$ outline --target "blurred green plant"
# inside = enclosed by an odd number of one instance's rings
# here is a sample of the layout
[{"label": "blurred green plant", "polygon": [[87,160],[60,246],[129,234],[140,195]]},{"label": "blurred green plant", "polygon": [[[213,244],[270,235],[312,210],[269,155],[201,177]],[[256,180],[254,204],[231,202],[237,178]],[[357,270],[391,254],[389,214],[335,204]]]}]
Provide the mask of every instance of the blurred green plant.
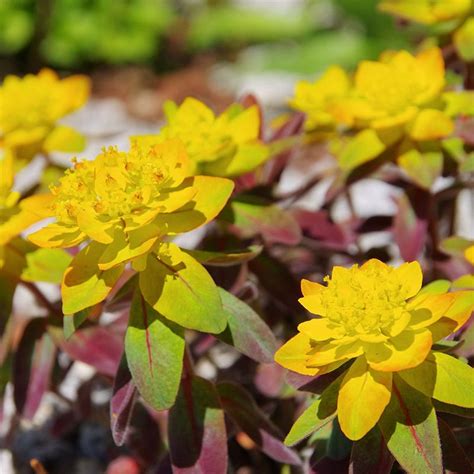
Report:
[{"label": "blurred green plant", "polygon": [[87,62],[106,62],[114,64],[133,62],[146,62],[152,60],[158,50],[161,38],[173,19],[174,14],[167,0],[100,0],[96,1],[84,0],[55,0],[48,27],[48,32],[41,46],[41,51],[48,62],[58,67],[68,67]]},{"label": "blurred green plant", "polygon": [[34,31],[34,25],[33,2],[30,0],[0,0],[0,54],[14,54],[23,48],[32,38]]}]

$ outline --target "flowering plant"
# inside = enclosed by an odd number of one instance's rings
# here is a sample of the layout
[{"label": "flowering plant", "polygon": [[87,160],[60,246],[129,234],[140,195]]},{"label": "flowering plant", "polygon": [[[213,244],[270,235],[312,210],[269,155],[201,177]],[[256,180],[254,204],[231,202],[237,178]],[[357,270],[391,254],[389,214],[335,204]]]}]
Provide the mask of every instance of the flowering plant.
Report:
[{"label": "flowering plant", "polygon": [[254,106],[245,109],[241,104],[233,104],[217,117],[211,109],[201,102],[193,98],[188,98],[179,106],[170,101],[165,104],[165,111],[167,122],[158,135],[152,136],[133,137],[132,141],[146,146],[155,143],[160,143],[169,139],[180,139],[184,144],[189,157],[192,174],[200,173],[213,176],[232,177],[238,176],[255,169],[269,158],[269,149],[259,140],[260,130],[260,117],[258,108]]},{"label": "flowering plant", "polygon": [[[49,69],[23,78],[7,77],[0,91],[0,428],[19,469],[57,472],[55,449],[68,454],[100,451],[99,471],[116,472],[224,473],[238,471],[331,473],[340,472],[390,474],[394,469],[412,473],[472,472],[470,439],[473,432],[474,290],[474,260],[470,210],[474,164],[474,109],[470,62],[451,46],[470,19],[467,2],[411,2],[386,0],[382,8],[438,25],[449,33],[409,51],[389,51],[360,62],[353,73],[340,66],[331,66],[316,82],[298,81],[290,104],[293,109],[269,122],[257,98],[245,95],[218,115],[202,101],[189,97],[180,104],[165,102],[165,122],[157,134],[129,137],[129,149],[109,145],[121,142],[97,135],[103,151],[73,162],[67,170],[34,158],[54,150],[76,151],[84,140],[60,121],[87,100],[88,80],[78,75],[62,80]],[[89,431],[95,432],[93,449],[84,441]],[[104,426],[103,406],[110,407],[110,422]],[[25,418],[39,428],[23,432]],[[32,172],[36,181],[25,183],[24,177]]]},{"label": "flowering plant", "polygon": [[[442,402],[468,408],[474,408],[472,393],[474,370],[454,358],[432,349],[433,344],[460,328],[470,316],[474,307],[474,292],[462,291],[443,293],[426,288],[422,290],[422,274],[418,262],[406,263],[397,268],[393,268],[373,258],[362,265],[350,268],[334,267],[331,278],[327,277],[327,287],[306,280],[302,281],[303,298],[299,301],[309,312],[322,316],[302,323],[298,327],[299,333],[276,352],[275,360],[288,369],[307,375],[319,375],[329,373],[348,363],[354,362],[338,377],[337,416],[342,430],[349,439],[358,440],[367,434],[384,416],[389,417],[390,413],[386,409],[397,390],[397,381],[402,379],[425,395]],[[321,401],[330,391],[329,387],[322,395]]]},{"label": "flowering plant", "polygon": [[84,138],[72,128],[58,123],[61,118],[81,107],[87,100],[90,87],[88,78],[84,76],[71,76],[61,80],[53,70],[43,69],[36,75],[28,75],[23,78],[12,76],[7,76],[0,88],[0,147],[12,150],[19,162],[23,162],[30,159],[40,152],[47,153],[51,151],[63,151],[72,152],[81,151],[84,146]]}]

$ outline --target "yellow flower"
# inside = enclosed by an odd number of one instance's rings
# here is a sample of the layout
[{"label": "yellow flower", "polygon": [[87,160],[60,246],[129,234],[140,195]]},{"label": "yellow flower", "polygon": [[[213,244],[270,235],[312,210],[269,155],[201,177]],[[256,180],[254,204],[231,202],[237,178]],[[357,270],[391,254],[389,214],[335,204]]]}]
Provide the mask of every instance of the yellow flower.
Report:
[{"label": "yellow flower", "polygon": [[39,152],[58,151],[80,151],[83,147],[83,137],[69,127],[58,125],[58,120],[79,108],[86,102],[89,94],[89,80],[84,76],[72,76],[61,81],[54,71],[44,69],[36,75],[27,74],[23,79],[15,76],[7,76],[0,88],[0,146],[10,148],[18,159],[29,159]]},{"label": "yellow flower", "polygon": [[12,191],[13,181],[14,176],[13,169],[13,156],[9,149],[2,151],[0,148],[0,270],[7,270],[11,274],[18,275],[21,271],[24,261],[23,250],[24,244],[19,237],[21,233],[34,223],[40,221],[46,217],[44,210],[47,207],[51,200],[49,195],[37,195],[21,200],[18,192]]},{"label": "yellow flower", "polygon": [[192,174],[203,174],[215,176],[232,177],[251,171],[264,162],[269,156],[267,147],[259,140],[260,122],[259,109],[255,106],[245,109],[239,104],[232,105],[222,114],[217,116],[203,103],[193,98],[188,98],[178,107],[174,102],[166,102],[165,107],[167,122],[158,135],[152,136],[133,137],[132,142],[147,146],[170,139],[179,139],[184,143],[192,168]]},{"label": "yellow flower", "polygon": [[460,19],[464,16],[468,14],[472,4],[471,0],[383,0],[379,5],[380,10],[399,16],[405,19],[414,21],[420,23],[429,25],[456,19]]},{"label": "yellow flower", "polygon": [[384,53],[379,61],[364,61],[360,63],[355,74],[354,83],[353,100],[347,104],[350,109],[357,127],[362,128],[384,129],[392,127],[405,126],[413,139],[418,140],[428,140],[440,138],[448,135],[452,132],[453,126],[451,120],[435,107],[435,102],[444,87],[445,81],[444,63],[441,51],[437,48],[431,48],[414,56],[405,51]]},{"label": "yellow flower", "polygon": [[76,246],[85,241],[93,240],[74,259],[65,275],[62,287],[64,313],[70,314],[97,303],[104,299],[122,272],[124,263],[131,261],[136,271],[143,271],[147,265],[147,254],[159,252],[160,248],[170,251],[162,242],[164,237],[192,230],[208,222],[215,217],[225,204],[233,188],[233,184],[229,179],[200,176],[190,177],[190,164],[183,146],[178,140],[172,140],[146,148],[134,144],[129,152],[122,152],[112,147],[105,150],[92,161],[75,161],[73,169],[66,171],[58,186],[52,186],[53,199],[49,211],[57,220],[28,237],[31,241],[41,247],[51,248]]},{"label": "yellow flower", "polygon": [[[331,277],[326,277],[327,287],[307,280],[302,281],[303,296],[299,301],[308,311],[321,316],[298,325],[299,333],[280,348],[275,355],[275,360],[288,369],[307,375],[321,375],[334,370],[349,361],[355,360],[342,382],[338,400],[338,417],[343,431],[351,439],[361,439],[377,422],[390,400],[392,373],[411,369],[423,363],[429,354],[433,343],[443,338],[463,325],[474,308],[474,293],[461,291],[453,293],[435,294],[422,290],[422,273],[418,262],[406,263],[397,268],[393,268],[373,258],[360,267],[356,265],[350,268],[334,267]],[[357,414],[359,421],[353,419],[351,415],[356,387],[363,380],[371,390],[359,392],[361,397],[367,396],[364,412]]]},{"label": "yellow flower", "polygon": [[333,126],[342,123],[351,124],[351,117],[345,112],[344,101],[348,97],[351,86],[351,81],[348,75],[343,69],[338,66],[333,66],[328,68],[322,76],[313,83],[306,81],[299,81],[295,88],[295,97],[288,102],[293,108],[302,112],[306,113],[305,129],[309,131],[319,127]]}]

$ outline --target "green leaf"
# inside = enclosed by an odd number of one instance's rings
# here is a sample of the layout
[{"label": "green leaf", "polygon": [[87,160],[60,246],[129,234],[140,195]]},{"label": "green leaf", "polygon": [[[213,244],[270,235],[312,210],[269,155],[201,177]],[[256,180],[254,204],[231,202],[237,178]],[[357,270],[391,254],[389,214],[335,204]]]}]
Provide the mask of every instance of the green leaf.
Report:
[{"label": "green leaf", "polygon": [[55,249],[41,248],[26,255],[26,266],[23,270],[21,277],[24,281],[39,282],[47,282],[59,284],[62,280],[64,274],[72,259],[72,255],[61,249]]},{"label": "green leaf", "polygon": [[439,152],[431,152],[422,154],[418,151],[413,149],[405,153],[398,158],[398,164],[414,182],[424,189],[430,189],[436,179],[441,175],[443,164],[443,155]]},{"label": "green leaf", "polygon": [[259,255],[263,248],[263,246],[254,245],[247,249],[235,251],[230,251],[225,253],[200,250],[192,250],[182,249],[187,253],[204,265],[215,266],[223,266],[223,267],[240,264],[248,261]]},{"label": "green leaf", "polygon": [[12,279],[5,276],[0,273],[0,335],[2,334],[10,317],[12,308],[13,301],[13,297],[15,292],[16,287],[16,283]]},{"label": "green leaf", "polygon": [[336,414],[332,413],[328,417],[326,413],[320,413],[321,399],[320,397],[312,402],[308,408],[303,412],[293,425],[284,442],[288,446],[293,446],[309,436],[323,428],[331,422],[335,418]]},{"label": "green leaf", "polygon": [[263,363],[273,363],[273,357],[277,347],[276,340],[271,330],[254,310],[245,303],[224,289],[218,288],[228,323],[227,327],[224,332],[217,335],[220,340],[234,347],[240,352],[257,361]]},{"label": "green leaf", "polygon": [[345,144],[342,147],[337,154],[338,162],[341,169],[347,174],[357,167],[365,163],[374,159],[378,156],[385,150],[385,146],[378,136],[375,131],[369,129],[358,133]]},{"label": "green leaf", "polygon": [[147,261],[147,267],[139,276],[139,283],[141,291],[146,301],[160,314],[184,327],[215,334],[223,331],[227,325],[227,321],[216,285],[204,267],[188,254],[182,251],[174,244],[164,244],[159,247],[158,255],[149,255]]},{"label": "green leaf", "polygon": [[345,436],[341,429],[338,419],[336,418],[333,422],[333,427],[328,441],[327,448],[327,456],[331,459],[338,460],[342,460],[348,457],[352,446],[351,440]]},{"label": "green leaf", "polygon": [[285,439],[285,444],[291,446],[299,442],[313,433],[323,428],[336,417],[337,402],[338,394],[345,373],[343,373],[326,388],[318,399],[313,402],[296,421]]},{"label": "green leaf", "polygon": [[439,279],[429,283],[423,287],[417,295],[418,296],[427,294],[434,295],[442,294],[447,293],[451,286],[451,282],[448,280]]},{"label": "green leaf", "polygon": [[382,436],[380,430],[377,425],[365,436],[361,440],[354,442],[351,453],[350,464],[350,474],[390,474],[394,463],[394,459],[387,447],[386,443]]},{"label": "green leaf", "polygon": [[130,318],[125,337],[125,352],[129,368],[134,382],[143,399],[156,410],[161,410],[169,408],[173,405],[178,392],[182,369],[185,344],[184,337],[184,329],[163,317],[147,304],[138,290],[134,294],[130,310]]},{"label": "green leaf", "polygon": [[70,338],[74,333],[87,319],[91,311],[91,308],[87,308],[72,315],[65,315],[63,319],[63,330],[64,336],[66,340]]},{"label": "green leaf", "polygon": [[474,369],[467,364],[451,356],[441,352],[432,352],[423,363],[416,367],[398,373],[400,377],[414,388],[426,395],[442,402],[467,408],[474,408]]},{"label": "green leaf", "polygon": [[104,250],[105,245],[92,242],[79,252],[72,260],[64,275],[61,289],[63,300],[63,313],[68,315],[76,313],[103,301],[119,278],[123,271],[125,265],[119,265],[109,270],[100,270],[98,267],[98,260],[101,254]]},{"label": "green leaf", "polygon": [[440,245],[441,250],[451,255],[464,259],[464,253],[467,248],[474,244],[474,242],[465,238],[456,236],[452,236],[443,240]]},{"label": "green leaf", "polygon": [[389,450],[405,471],[412,473],[420,473],[443,474],[443,468],[437,422],[435,412],[429,398],[405,383],[401,378],[394,375],[392,389],[392,397],[378,424],[387,443]]},{"label": "green leaf", "polygon": [[434,408],[438,412],[446,413],[454,415],[465,418],[474,418],[474,409],[466,408],[448,404],[435,400],[432,400]]}]

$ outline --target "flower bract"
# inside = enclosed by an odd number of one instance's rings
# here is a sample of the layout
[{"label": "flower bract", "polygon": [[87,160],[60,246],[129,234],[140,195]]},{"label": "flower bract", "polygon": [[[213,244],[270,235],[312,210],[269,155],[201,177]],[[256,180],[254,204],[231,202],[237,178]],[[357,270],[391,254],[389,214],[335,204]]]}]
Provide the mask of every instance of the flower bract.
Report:
[{"label": "flower bract", "polygon": [[173,102],[167,102],[165,109],[167,122],[157,135],[137,137],[132,137],[132,142],[145,146],[171,139],[179,139],[184,143],[190,162],[192,174],[201,174],[228,177],[238,176],[254,169],[269,158],[268,148],[259,140],[260,126],[259,109],[255,106],[244,108],[238,104],[231,105],[222,115],[216,116],[213,111],[201,102],[193,98],[187,98],[179,107]]},{"label": "flower bract", "polygon": [[90,84],[87,77],[76,75],[60,80],[56,73],[48,69],[43,69],[36,75],[29,74],[22,78],[14,76],[7,76],[0,88],[0,146],[11,149],[18,160],[28,160],[40,152],[59,151],[81,151],[84,145],[84,138],[73,129],[58,123],[60,119],[81,107],[86,101],[89,95]]},{"label": "flower bract", "polygon": [[144,271],[147,267],[147,255],[167,248],[162,242],[165,237],[192,230],[208,222],[218,214],[228,199],[233,188],[233,182],[224,178],[197,176],[189,176],[191,167],[184,147],[178,140],[171,140],[146,148],[134,144],[129,152],[122,152],[113,147],[106,149],[92,161],[76,161],[73,168],[65,173],[58,185],[52,187],[52,201],[49,214],[57,220],[28,237],[31,241],[41,247],[51,248],[76,246],[84,242],[89,242],[74,259],[63,279],[63,308],[65,313],[69,314],[101,301],[108,293],[122,272],[124,263],[131,262],[136,271]]},{"label": "flower bract", "polygon": [[[469,317],[474,307],[474,292],[462,291],[450,293],[435,294],[422,290],[422,272],[418,262],[405,263],[396,269],[377,260],[371,259],[360,267],[356,265],[350,268],[334,267],[331,277],[325,277],[326,286],[306,280],[301,281],[303,296],[299,301],[308,311],[319,316],[297,326],[299,333],[280,348],[275,357],[276,361],[290,370],[307,375],[321,375],[332,371],[347,363],[352,363],[343,381],[338,402],[339,421],[344,432],[350,439],[358,439],[374,426],[390,399],[392,374],[417,367],[427,359],[433,344],[461,327]],[[350,413],[357,384],[363,382],[374,389],[367,393],[363,392],[361,396],[367,396],[365,409],[372,414],[366,416],[367,423],[353,425]],[[365,413],[358,413],[357,419],[364,418]]]}]

